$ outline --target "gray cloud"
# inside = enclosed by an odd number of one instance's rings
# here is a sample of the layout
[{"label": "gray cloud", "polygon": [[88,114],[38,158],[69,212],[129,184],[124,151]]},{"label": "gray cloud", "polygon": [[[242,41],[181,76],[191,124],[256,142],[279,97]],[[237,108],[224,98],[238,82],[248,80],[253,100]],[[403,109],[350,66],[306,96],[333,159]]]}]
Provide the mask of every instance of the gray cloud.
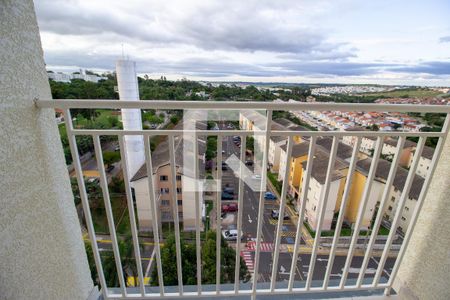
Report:
[{"label": "gray cloud", "polygon": [[[198,5],[193,9],[185,11],[187,5],[181,6],[178,10],[176,3],[167,6],[151,8],[154,1],[148,3],[142,2],[143,9],[139,11],[123,10],[114,9],[108,6],[99,9],[95,7],[82,6],[76,1],[60,1],[38,0],[36,6],[40,27],[44,31],[67,35],[97,35],[101,33],[113,34],[128,39],[133,39],[149,43],[160,44],[182,44],[195,46],[201,49],[214,50],[265,51],[269,52],[310,54],[323,53],[340,47],[341,44],[328,42],[325,30],[301,24],[303,22],[291,22],[288,18],[284,19],[283,15],[291,13],[298,4],[287,1],[281,1],[278,6],[269,1],[247,1],[243,2],[231,1],[227,2],[213,1],[208,1]],[[354,56],[353,51],[340,52],[348,58]]]},{"label": "gray cloud", "polygon": [[439,40],[440,43],[445,43],[450,42],[450,36],[443,36],[445,37],[441,37]]},{"label": "gray cloud", "polygon": [[[386,72],[438,75],[450,75],[450,61],[443,61],[423,62],[419,64],[406,66],[398,63],[360,63],[344,61],[313,61],[289,60],[277,63],[268,63],[262,62],[258,64],[241,63],[224,60],[195,57],[180,59],[178,61],[136,57],[138,73],[177,74],[188,76],[213,77],[224,77],[236,75],[240,76],[259,77],[294,76],[315,76],[319,75],[327,77],[340,76],[356,76],[380,74]],[[87,55],[74,51],[46,51],[46,62],[50,65],[66,65],[69,61],[74,66],[86,68],[113,70],[115,61],[118,57],[114,55]]]}]

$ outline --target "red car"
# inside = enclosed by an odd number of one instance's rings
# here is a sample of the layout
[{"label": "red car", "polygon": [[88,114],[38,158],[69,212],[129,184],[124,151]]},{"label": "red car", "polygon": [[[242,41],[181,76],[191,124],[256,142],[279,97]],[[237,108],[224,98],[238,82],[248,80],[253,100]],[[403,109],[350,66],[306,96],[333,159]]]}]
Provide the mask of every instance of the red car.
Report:
[{"label": "red car", "polygon": [[222,212],[234,212],[238,211],[238,205],[234,203],[232,203],[230,204],[222,205]]}]

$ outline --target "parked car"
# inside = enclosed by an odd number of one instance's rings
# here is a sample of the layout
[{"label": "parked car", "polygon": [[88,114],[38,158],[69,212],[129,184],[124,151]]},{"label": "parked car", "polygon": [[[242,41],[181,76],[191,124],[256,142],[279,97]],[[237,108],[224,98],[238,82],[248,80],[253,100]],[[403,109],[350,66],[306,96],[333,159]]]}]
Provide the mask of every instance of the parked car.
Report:
[{"label": "parked car", "polygon": [[250,166],[254,165],[253,164],[253,161],[249,160],[246,160],[245,163],[245,165]]},{"label": "parked car", "polygon": [[108,172],[110,172],[115,168],[114,165],[111,165],[106,168],[106,172],[110,173]]},{"label": "parked car", "polygon": [[230,187],[225,187],[223,190],[223,192],[233,195],[234,195],[234,189]]},{"label": "parked car", "polygon": [[[223,230],[222,232],[222,236],[223,236],[225,240],[237,240],[238,236],[239,235],[237,230],[233,229],[234,230]],[[242,231],[239,238],[243,239],[242,238]]]},{"label": "parked car", "polygon": [[257,174],[253,175],[250,177],[255,180],[261,180],[261,175]]},{"label": "parked car", "polygon": [[114,149],[114,151],[120,151],[120,147],[118,144]]},{"label": "parked car", "polygon": [[222,192],[221,197],[222,200],[233,200],[234,198],[234,196],[228,193]]},{"label": "parked car", "polygon": [[238,205],[235,203],[232,203],[228,204],[222,205],[222,212],[234,212],[238,211]]},{"label": "parked car", "polygon": [[[271,217],[274,219],[278,219],[279,217],[279,210],[272,210],[271,213]],[[282,219],[287,220],[289,219],[289,215],[285,212],[284,214],[284,218]]]},{"label": "parked car", "polygon": [[264,197],[266,200],[275,200],[277,199],[275,195],[271,192],[265,192]]},{"label": "parked car", "polygon": [[90,183],[97,183],[98,185],[99,181],[99,178],[97,177],[92,177],[88,179],[87,182]]}]

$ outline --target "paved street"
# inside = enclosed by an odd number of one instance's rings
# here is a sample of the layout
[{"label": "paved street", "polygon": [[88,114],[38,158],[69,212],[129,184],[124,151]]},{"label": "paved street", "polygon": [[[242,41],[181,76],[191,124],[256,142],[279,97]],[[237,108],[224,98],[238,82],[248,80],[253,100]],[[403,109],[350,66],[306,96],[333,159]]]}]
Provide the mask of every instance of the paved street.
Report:
[{"label": "paved street", "polygon": [[[243,199],[243,226],[244,242],[256,239],[260,192],[255,192],[247,185],[245,185]],[[271,219],[271,209],[279,209],[279,205],[277,201],[269,200],[265,200],[264,207],[264,216],[262,228],[262,241],[273,243],[274,239],[274,235],[276,228],[277,220]],[[234,188],[235,192],[235,201],[237,201],[237,197],[239,181],[231,169],[222,171],[222,186],[224,187],[228,186]],[[240,156],[240,148],[236,146],[231,137],[224,137],[222,148],[224,151],[223,158],[224,162],[229,156],[233,155]],[[295,227],[290,220],[285,220],[284,223],[283,230],[282,243],[293,244],[295,240]],[[220,128],[225,128],[226,124],[220,124]],[[227,200],[223,200],[222,203],[231,202]],[[253,171],[252,167],[248,168]]]}]

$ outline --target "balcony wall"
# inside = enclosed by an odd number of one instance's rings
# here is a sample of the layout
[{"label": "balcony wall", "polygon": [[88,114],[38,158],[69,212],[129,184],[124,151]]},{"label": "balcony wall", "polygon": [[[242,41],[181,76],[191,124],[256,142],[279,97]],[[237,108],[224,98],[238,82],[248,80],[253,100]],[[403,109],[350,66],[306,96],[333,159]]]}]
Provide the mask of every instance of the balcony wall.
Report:
[{"label": "balcony wall", "polygon": [[0,299],[87,299],[93,287],[81,236],[81,232],[75,209],[68,176],[54,115],[51,110],[40,110],[34,107],[33,98],[51,98],[37,23],[32,0],[2,0],[0,5],[0,172]]}]

